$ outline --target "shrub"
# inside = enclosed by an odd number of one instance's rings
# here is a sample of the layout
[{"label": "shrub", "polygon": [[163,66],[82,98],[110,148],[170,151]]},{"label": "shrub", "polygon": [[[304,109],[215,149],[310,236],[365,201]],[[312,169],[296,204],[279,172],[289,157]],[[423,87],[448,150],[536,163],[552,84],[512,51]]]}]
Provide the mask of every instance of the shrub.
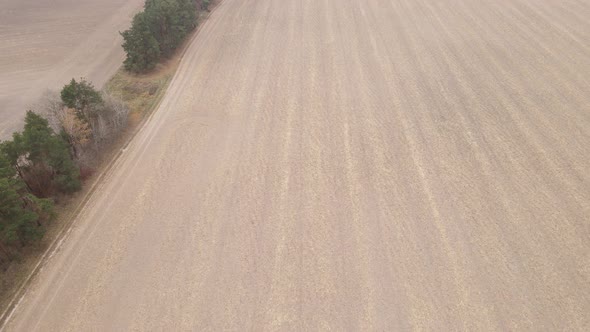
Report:
[{"label": "shrub", "polygon": [[203,0],[201,4],[201,8],[204,10],[209,11],[209,7],[211,2],[210,0]]}]

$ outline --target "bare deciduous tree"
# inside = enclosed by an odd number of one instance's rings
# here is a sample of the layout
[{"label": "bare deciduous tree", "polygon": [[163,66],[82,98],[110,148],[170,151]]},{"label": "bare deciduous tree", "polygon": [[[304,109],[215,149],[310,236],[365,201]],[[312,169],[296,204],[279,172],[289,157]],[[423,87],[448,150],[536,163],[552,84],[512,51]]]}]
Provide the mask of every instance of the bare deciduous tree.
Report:
[{"label": "bare deciduous tree", "polygon": [[108,121],[110,124],[112,131],[117,132],[121,131],[122,129],[126,127],[129,113],[129,109],[125,103],[120,99],[107,92],[103,92],[102,97],[103,98],[108,115]]},{"label": "bare deciduous tree", "polygon": [[94,139],[96,144],[103,144],[108,142],[114,138],[126,127],[129,111],[128,107],[124,103],[123,101],[106,92],[102,92],[102,97],[104,102],[103,109],[99,112],[97,112],[97,116],[92,123]]},{"label": "bare deciduous tree", "polygon": [[47,119],[52,129],[57,133],[64,132],[70,146],[72,153],[79,165],[92,165],[96,159],[101,149],[112,141],[127,125],[129,109],[121,99],[107,92],[102,92],[100,96],[102,102],[93,104],[88,108],[86,116],[81,117],[79,111],[65,106],[59,93],[47,90],[42,96],[34,108]]},{"label": "bare deciduous tree", "polygon": [[90,140],[92,134],[92,130],[87,122],[79,118],[75,109],[63,107],[56,115],[62,129],[65,134],[67,140],[72,149],[74,158],[77,158],[79,154],[79,150],[85,146]]},{"label": "bare deciduous tree", "polygon": [[60,96],[57,92],[50,90],[46,90],[38,101],[33,107],[38,113],[48,120],[50,126],[56,133],[61,131],[60,123],[57,114],[63,111],[64,106]]}]

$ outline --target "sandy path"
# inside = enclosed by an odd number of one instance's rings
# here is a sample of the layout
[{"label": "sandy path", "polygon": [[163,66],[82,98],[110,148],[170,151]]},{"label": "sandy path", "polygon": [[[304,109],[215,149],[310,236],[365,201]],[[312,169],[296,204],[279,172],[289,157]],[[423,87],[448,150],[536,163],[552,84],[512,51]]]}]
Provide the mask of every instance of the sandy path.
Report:
[{"label": "sandy path", "polygon": [[406,330],[590,330],[590,42],[590,5],[587,1],[353,0],[225,0],[192,44],[159,110],[134,140],[96,196],[85,209],[65,244],[39,275],[13,317],[9,330],[32,331],[89,330]]},{"label": "sandy path", "polygon": [[20,129],[26,110],[36,103],[39,97],[48,89],[57,91],[72,78],[86,77],[99,87],[120,67],[124,57],[124,53],[120,45],[122,40],[118,32],[126,29],[130,23],[133,14],[141,8],[144,0],[0,0],[0,139],[10,137],[13,131]]}]

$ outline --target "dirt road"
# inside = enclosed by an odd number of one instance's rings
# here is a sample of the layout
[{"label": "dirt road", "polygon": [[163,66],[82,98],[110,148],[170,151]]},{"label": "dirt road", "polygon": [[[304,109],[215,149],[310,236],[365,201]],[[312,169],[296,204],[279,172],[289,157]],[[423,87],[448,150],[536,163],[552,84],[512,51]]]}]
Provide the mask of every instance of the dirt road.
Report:
[{"label": "dirt road", "polygon": [[7,330],[26,331],[96,330],[409,330],[590,330],[590,42],[589,1],[469,0],[301,0],[225,0],[191,45],[160,108],[126,150],[115,169],[85,209],[59,252],[54,254],[17,309]]},{"label": "dirt road", "polygon": [[47,89],[57,91],[72,78],[86,77],[99,87],[120,67],[124,57],[119,32],[127,28],[134,13],[140,10],[144,0],[0,0],[0,139],[7,139],[15,130],[20,130],[26,110],[31,108]]}]

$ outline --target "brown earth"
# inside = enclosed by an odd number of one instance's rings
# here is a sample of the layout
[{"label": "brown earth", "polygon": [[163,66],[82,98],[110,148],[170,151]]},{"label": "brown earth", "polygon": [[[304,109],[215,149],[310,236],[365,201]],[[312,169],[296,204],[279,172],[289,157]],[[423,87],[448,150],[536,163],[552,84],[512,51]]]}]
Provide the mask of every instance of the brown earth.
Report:
[{"label": "brown earth", "polygon": [[590,3],[585,1],[481,0],[321,0],[224,0],[190,46],[158,110],[131,143],[77,221],[68,238],[40,272],[12,316],[6,330],[27,331],[96,330],[485,330],[590,330],[590,45]]},{"label": "brown earth", "polygon": [[114,74],[121,65],[124,55],[121,45],[122,40],[118,32],[127,28],[134,13],[141,9],[144,0],[0,0],[0,139],[9,138],[13,131],[20,129],[25,111],[33,106],[38,99],[47,89],[58,90],[72,78],[86,77],[99,88]]}]

